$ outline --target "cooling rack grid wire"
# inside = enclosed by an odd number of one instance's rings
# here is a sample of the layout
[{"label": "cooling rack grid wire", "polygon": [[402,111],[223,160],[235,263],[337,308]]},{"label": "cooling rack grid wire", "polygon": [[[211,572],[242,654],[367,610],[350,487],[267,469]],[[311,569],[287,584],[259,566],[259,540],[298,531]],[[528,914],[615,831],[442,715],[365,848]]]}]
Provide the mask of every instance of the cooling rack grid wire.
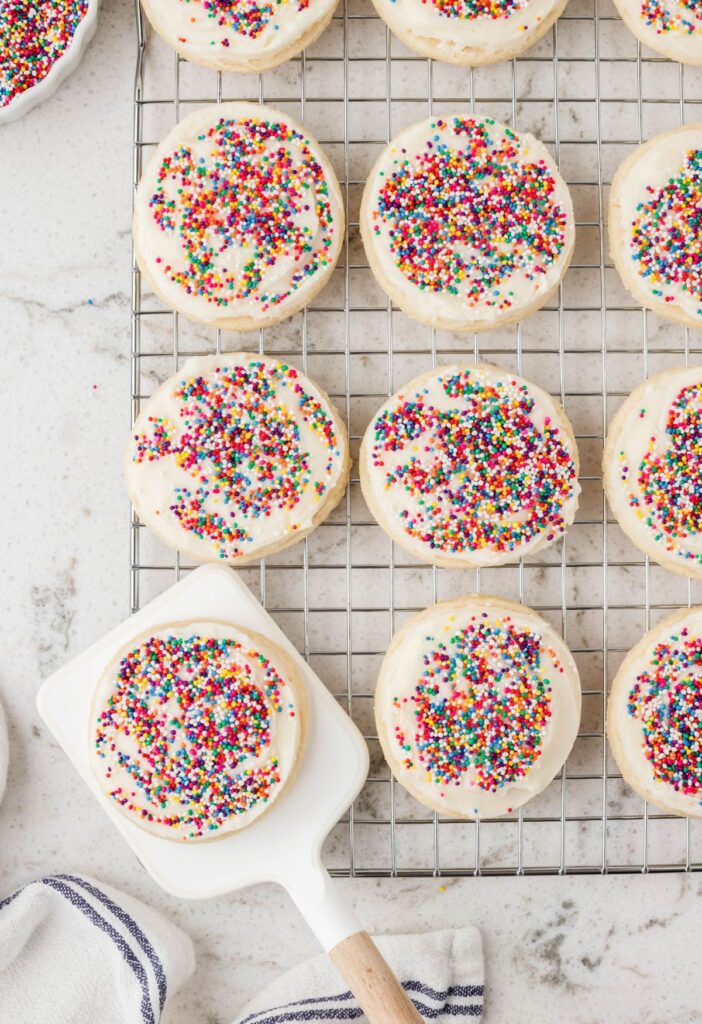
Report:
[{"label": "cooling rack grid wire", "polygon": [[[386,397],[414,375],[449,360],[485,360],[524,374],[560,398],[575,428],[581,454],[582,494],[578,518],[561,543],[516,565],[480,571],[440,570],[417,564],[392,546],[365,508],[356,473],[338,510],[305,541],[243,571],[244,578],[359,725],[371,746],[371,773],[363,792],[325,844],[325,861],[335,874],[366,876],[590,873],[699,870],[702,866],[702,823],[673,818],[646,806],[622,781],[603,736],[608,686],[625,653],[644,631],[674,608],[702,601],[702,587],[650,564],[628,541],[609,515],[601,487],[600,458],[607,421],[633,385],[656,371],[701,359],[702,336],[640,310],[622,288],[609,256],[604,227],[608,188],[617,166],[634,147],[659,132],[702,119],[702,68],[682,67],[642,49],[606,0],[573,0],[553,30],[534,48],[513,61],[474,70],[440,64],[414,55],[390,34],[367,0],[342,0],[329,30],[302,57],[262,75],[225,75],[184,62],[150,32],[136,0],[138,52],[135,84],[133,186],[154,146],[181,117],[205,103],[252,98],[303,119],[333,160],[346,199],[348,226],[341,261],[328,287],[298,316],[256,336],[211,331],[188,322],[160,304],[132,266],[132,414],[161,381],[195,353],[253,349],[282,356],[311,374],[333,397],[349,423],[354,454],[370,417]],[[381,148],[401,128],[424,116],[457,111],[485,113],[538,135],[555,155],[574,198],[578,237],[575,256],[556,301],[519,326],[470,337],[430,330],[395,311],[371,278],[357,229],[362,185]],[[372,702],[377,669],[393,633],[409,615],[434,601],[476,590],[522,601],[540,611],[564,635],[578,662],[584,690],[581,730],[565,769],[545,792],[510,817],[473,823],[431,815],[391,780],[374,733]],[[192,568],[164,548],[133,516],[131,524],[131,602],[133,611]]]}]

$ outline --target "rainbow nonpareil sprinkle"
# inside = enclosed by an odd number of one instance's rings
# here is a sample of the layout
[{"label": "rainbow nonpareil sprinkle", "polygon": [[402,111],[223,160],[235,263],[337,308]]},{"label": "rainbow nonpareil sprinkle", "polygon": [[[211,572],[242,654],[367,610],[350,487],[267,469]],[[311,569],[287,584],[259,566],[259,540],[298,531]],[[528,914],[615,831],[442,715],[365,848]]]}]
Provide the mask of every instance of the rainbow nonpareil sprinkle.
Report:
[{"label": "rainbow nonpareil sprinkle", "polygon": [[[448,18],[467,20],[486,19],[497,20],[509,17],[517,11],[525,8],[531,0],[428,0],[441,16]],[[427,4],[427,0],[422,1]]]},{"label": "rainbow nonpareil sprinkle", "polygon": [[496,622],[476,620],[456,631],[445,643],[429,636],[430,649],[423,657],[424,671],[411,698],[395,699],[396,706],[410,701],[415,717],[414,735],[410,743],[399,727],[395,727],[395,738],[401,749],[408,753],[403,762],[405,768],[423,770],[436,786],[461,785],[468,772],[471,783],[488,792],[493,792],[527,774],[542,752],[544,730],[551,716],[552,686],[542,667],[541,636],[532,630],[517,627],[507,619]]},{"label": "rainbow nonpareil sprinkle", "polygon": [[229,307],[244,299],[253,300],[262,312],[281,304],[330,262],[335,228],[326,175],[305,137],[284,123],[254,119],[231,120],[221,119],[197,140],[206,143],[205,155],[197,155],[192,147],[185,145],[163,159],[150,205],[153,218],[165,236],[174,236],[181,256],[174,267],[166,257],[156,259],[158,269],[187,294],[197,296],[218,307]]},{"label": "rainbow nonpareil sprinkle", "polygon": [[45,79],[54,65],[71,46],[75,33],[88,10],[87,0],[40,0],[36,3],[29,0],[0,0],[0,107],[6,107],[17,97]]},{"label": "rainbow nonpareil sprinkle", "polygon": [[289,5],[299,12],[308,9],[311,0],[301,0],[297,3],[290,3],[290,0],[273,0],[273,2],[258,2],[258,0],[201,0],[203,8],[207,13],[208,18],[215,19],[220,27],[229,27],[239,35],[255,39],[264,31],[281,9]]},{"label": "rainbow nonpareil sprinkle", "polygon": [[641,16],[645,24],[655,29],[656,33],[661,35],[673,32],[677,32],[687,35],[702,34],[702,0],[680,0],[680,4],[672,4],[662,0],[642,0],[641,9]]},{"label": "rainbow nonpareil sprinkle", "polygon": [[[149,417],[150,431],[134,436],[134,463],[142,463],[170,459],[192,479],[192,486],[175,486],[170,512],[185,530],[217,545],[221,558],[233,558],[244,553],[252,540],[252,523],[267,519],[274,510],[294,510],[304,496],[312,493],[314,502],[320,501],[337,469],[341,454],[334,424],[319,400],[305,390],[295,369],[281,362],[254,360],[241,365],[218,367],[209,375],[181,381],[173,396],[179,403],[179,422],[175,425],[162,418]],[[313,471],[310,455],[301,436],[299,422],[305,424],[322,443],[325,461]]]},{"label": "rainbow nonpareil sprinkle", "polygon": [[666,549],[688,560],[702,561],[702,557],[685,547],[685,541],[696,537],[702,530],[702,384],[692,384],[680,390],[668,411],[663,439],[652,433],[639,466],[629,466],[624,451],[620,452],[620,479],[625,483],[632,477],[637,487],[628,491],[629,504],[652,532],[656,541],[664,544]]},{"label": "rainbow nonpareil sprinkle", "polygon": [[678,635],[656,645],[651,657],[650,668],[638,676],[630,692],[627,707],[629,715],[641,723],[643,731],[643,749],[656,781],[671,785],[675,791],[694,797],[702,792],[702,637],[690,637],[687,629],[682,629]]},{"label": "rainbow nonpareil sprinkle", "polygon": [[423,149],[412,158],[400,146],[394,151],[393,168],[379,191],[372,216],[375,235],[387,232],[391,258],[405,277],[421,291],[459,296],[471,309],[479,305],[502,311],[515,304],[508,282],[517,272],[536,284],[559,257],[566,242],[567,216],[558,201],[556,180],[546,161],[526,159],[521,141],[509,128],[493,131],[491,119],[458,118],[434,121]]},{"label": "rainbow nonpareil sprinkle", "polygon": [[[533,419],[534,401],[526,384],[506,378],[503,382],[482,381],[480,374],[467,370],[438,376],[434,386],[443,395],[434,405],[428,386],[414,394],[404,394],[378,416],[373,425],[372,463],[383,475],[383,485],[399,504],[399,526],[406,535],[427,545],[431,551],[457,554],[487,549],[507,553],[541,536],[550,541],[565,531],[564,506],[574,498],[577,485],[576,465],[572,452],[557,426],[547,416],[541,428]],[[442,398],[451,399],[448,409]]]},{"label": "rainbow nonpareil sprinkle", "polygon": [[629,240],[632,258],[637,265],[637,271],[648,284],[656,296],[668,303],[674,303],[677,299],[672,289],[681,289],[698,304],[697,314],[702,321],[702,148],[690,150],[686,155],[680,171],[661,188],[646,187],[651,198],[638,205]]}]

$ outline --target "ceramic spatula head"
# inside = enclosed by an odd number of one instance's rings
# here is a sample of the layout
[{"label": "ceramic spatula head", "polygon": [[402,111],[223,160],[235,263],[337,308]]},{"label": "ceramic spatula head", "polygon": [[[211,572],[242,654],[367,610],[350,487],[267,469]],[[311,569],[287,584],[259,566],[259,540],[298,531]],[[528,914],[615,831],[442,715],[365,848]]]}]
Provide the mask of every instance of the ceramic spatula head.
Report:
[{"label": "ceramic spatula head", "polygon": [[[37,698],[39,713],[81,775],[149,873],[163,889],[182,899],[212,898],[258,882],[277,882],[288,891],[351,988],[372,1024],[406,1024],[422,1020],[355,917],[340,898],[321,862],[321,847],[326,835],[357,796],[368,773],[368,750],[358,729],[233,570],[221,566],[206,566],[196,570],[123,623],[44,683]],[[148,833],[123,814],[103,792],[92,769],[89,739],[94,691],[101,674],[118,652],[137,635],[172,622],[226,621],[262,635],[283,648],[294,661],[305,682],[307,695],[305,743],[297,773],[268,812],[246,829],[208,842],[177,842]]]}]

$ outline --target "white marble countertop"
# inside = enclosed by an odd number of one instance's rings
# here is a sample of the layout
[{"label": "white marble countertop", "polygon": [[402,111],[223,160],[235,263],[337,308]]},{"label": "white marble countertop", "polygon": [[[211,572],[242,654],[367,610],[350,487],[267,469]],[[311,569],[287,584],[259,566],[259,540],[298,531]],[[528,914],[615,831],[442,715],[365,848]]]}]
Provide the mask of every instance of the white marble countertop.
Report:
[{"label": "white marble countertop", "polygon": [[[164,895],[140,868],[41,723],[33,703],[39,682],[124,616],[128,609],[128,510],[119,471],[124,434],[128,428],[129,274],[131,93],[134,57],[133,10],[129,0],[104,0],[97,34],[81,66],[55,97],[21,121],[0,130],[0,221],[3,225],[0,324],[5,370],[2,392],[9,435],[3,447],[4,502],[3,604],[5,651],[0,672],[0,696],[8,712],[12,741],[9,788],[0,810],[0,889],[5,892],[33,875],[70,869],[89,873],[137,895],[172,916],[195,940],[199,965],[194,978],[166,1010],[166,1024],[227,1024],[255,990],[282,970],[316,951],[315,941],[283,893],[264,888],[202,904],[184,904]],[[339,882],[372,931],[421,930],[474,921],[483,930],[487,964],[486,1021],[550,1021],[690,1024],[702,1020],[698,951],[702,939],[701,876],[659,876],[448,879],[441,893],[438,880],[359,880]]]}]

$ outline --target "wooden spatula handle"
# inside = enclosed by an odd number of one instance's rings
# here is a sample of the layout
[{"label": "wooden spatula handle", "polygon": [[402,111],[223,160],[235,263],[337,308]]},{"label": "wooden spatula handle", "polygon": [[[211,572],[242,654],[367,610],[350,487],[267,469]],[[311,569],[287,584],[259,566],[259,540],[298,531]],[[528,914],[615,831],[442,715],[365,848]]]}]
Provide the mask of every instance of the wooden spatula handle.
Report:
[{"label": "wooden spatula handle", "polygon": [[364,931],[359,931],[345,939],[332,948],[329,955],[356,998],[370,1024],[422,1024],[423,1019],[412,1003],[368,934]]}]

